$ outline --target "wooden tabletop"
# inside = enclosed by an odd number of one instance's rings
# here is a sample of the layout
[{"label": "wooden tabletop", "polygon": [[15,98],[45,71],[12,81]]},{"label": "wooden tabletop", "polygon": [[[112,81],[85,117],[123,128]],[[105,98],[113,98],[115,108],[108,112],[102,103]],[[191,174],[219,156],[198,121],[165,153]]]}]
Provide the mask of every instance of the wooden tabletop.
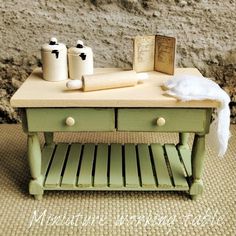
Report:
[{"label": "wooden tabletop", "polygon": [[[216,101],[212,100],[182,102],[172,97],[165,95],[161,86],[163,82],[173,77],[172,76],[157,72],[148,72],[149,78],[145,83],[130,87],[114,89],[89,92],[84,92],[77,90],[69,91],[66,87],[66,81],[54,82],[49,82],[42,79],[42,68],[36,68],[26,81],[22,85],[13,96],[10,101],[12,106],[21,108],[28,107],[194,107],[198,108],[207,107],[216,107],[220,104]],[[202,75],[196,68],[175,68],[175,74],[181,74]],[[95,73],[101,73],[117,71],[121,71],[123,69],[115,68],[100,68],[95,69]]]}]

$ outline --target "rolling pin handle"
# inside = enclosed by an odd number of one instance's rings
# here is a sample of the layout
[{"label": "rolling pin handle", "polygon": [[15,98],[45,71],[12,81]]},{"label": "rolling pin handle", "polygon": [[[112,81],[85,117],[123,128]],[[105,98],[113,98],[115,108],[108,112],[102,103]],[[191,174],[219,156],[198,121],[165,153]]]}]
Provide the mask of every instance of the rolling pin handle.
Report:
[{"label": "rolling pin handle", "polygon": [[72,81],[68,81],[66,84],[66,87],[69,89],[79,89],[83,88],[83,84],[82,80],[70,80]]}]

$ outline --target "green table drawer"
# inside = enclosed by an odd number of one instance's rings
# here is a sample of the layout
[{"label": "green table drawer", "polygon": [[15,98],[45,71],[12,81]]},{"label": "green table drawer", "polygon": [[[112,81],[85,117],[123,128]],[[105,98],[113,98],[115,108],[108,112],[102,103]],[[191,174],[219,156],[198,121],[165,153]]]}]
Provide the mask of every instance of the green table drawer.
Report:
[{"label": "green table drawer", "polygon": [[[115,128],[115,114],[114,109],[87,108],[31,108],[26,110],[27,121],[28,127],[28,131],[41,131],[45,132],[50,131],[113,131]],[[70,117],[69,126],[67,120],[67,119]],[[71,124],[71,120],[73,121]]]},{"label": "green table drawer", "polygon": [[[164,108],[157,108],[151,109],[147,108],[137,109],[118,109],[118,131],[148,131],[171,132],[199,132],[208,133],[208,126],[210,122],[211,116],[211,109],[200,109],[170,108],[172,109]],[[157,125],[157,119],[162,118],[159,120],[161,125]]]}]

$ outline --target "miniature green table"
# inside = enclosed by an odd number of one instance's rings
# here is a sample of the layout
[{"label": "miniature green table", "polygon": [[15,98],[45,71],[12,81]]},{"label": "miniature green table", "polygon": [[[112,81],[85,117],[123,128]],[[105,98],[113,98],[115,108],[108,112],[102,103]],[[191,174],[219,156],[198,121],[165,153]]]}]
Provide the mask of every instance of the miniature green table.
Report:
[{"label": "miniature green table", "polygon": [[[28,160],[32,179],[29,184],[29,192],[37,199],[41,199],[45,190],[153,190],[166,190],[188,191],[194,200],[202,194],[203,184],[201,179],[205,149],[205,136],[208,132],[213,108],[218,106],[218,102],[209,100],[199,101],[181,102],[172,97],[166,96],[160,85],[171,76],[156,72],[149,72],[149,79],[143,84],[132,87],[91,92],[69,91],[65,89],[66,81],[56,82],[48,82],[42,79],[42,69],[37,67],[11,99],[11,106],[22,109],[24,130],[28,135]],[[71,132],[76,131],[128,131],[179,132],[179,145],[169,144],[116,144],[110,143],[106,144],[60,143],[53,143],[53,133],[59,131]],[[177,68],[175,74],[185,73],[195,75],[201,75],[197,69],[189,68]],[[44,132],[45,143],[41,151],[37,132]],[[194,133],[194,141],[191,149],[187,145],[188,133]],[[111,72],[121,69],[96,69],[95,73]]]}]

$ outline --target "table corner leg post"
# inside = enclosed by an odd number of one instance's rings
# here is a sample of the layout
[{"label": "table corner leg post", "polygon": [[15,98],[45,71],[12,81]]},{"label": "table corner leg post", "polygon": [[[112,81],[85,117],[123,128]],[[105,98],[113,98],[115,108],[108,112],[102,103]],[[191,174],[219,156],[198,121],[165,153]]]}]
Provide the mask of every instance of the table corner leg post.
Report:
[{"label": "table corner leg post", "polygon": [[44,132],[44,135],[45,143],[48,147],[48,145],[52,145],[54,141],[53,142],[54,133],[52,132]]},{"label": "table corner leg post", "polygon": [[178,146],[178,148],[190,149],[189,148],[188,141],[189,137],[189,133],[179,133],[179,142],[177,146]]},{"label": "table corner leg post", "polygon": [[30,170],[31,175],[32,179],[29,184],[29,191],[31,195],[34,195],[36,199],[38,199],[42,198],[43,192],[43,177],[41,174],[41,161],[42,163],[41,156],[41,152],[39,139],[37,133],[28,133],[28,158]]},{"label": "table corner leg post", "polygon": [[203,170],[203,166],[205,154],[205,135],[199,134],[195,134],[193,145],[192,153],[191,157],[192,167],[192,182],[190,188],[190,194],[193,200],[194,200],[201,196],[203,192],[203,183],[201,178]]}]

